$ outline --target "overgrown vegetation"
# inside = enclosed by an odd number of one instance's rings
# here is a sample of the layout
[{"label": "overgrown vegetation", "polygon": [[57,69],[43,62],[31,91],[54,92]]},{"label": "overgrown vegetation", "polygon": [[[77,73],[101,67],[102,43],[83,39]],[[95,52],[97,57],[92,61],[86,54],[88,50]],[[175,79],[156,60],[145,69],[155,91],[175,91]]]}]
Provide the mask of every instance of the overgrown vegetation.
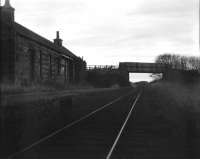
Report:
[{"label": "overgrown vegetation", "polygon": [[117,71],[101,71],[97,70],[93,69],[95,70],[91,70],[87,72],[86,81],[87,82],[93,86],[98,88],[102,88],[117,87],[130,86],[130,84],[128,80],[122,75]]},{"label": "overgrown vegetation", "polygon": [[38,83],[33,83],[29,85],[23,85],[16,83],[1,83],[0,86],[1,93],[6,94],[26,93],[33,92],[45,92],[58,91],[67,90],[84,89],[90,89],[94,87],[88,83],[83,81],[83,82],[67,84],[60,84],[56,83],[53,81],[44,81],[46,82]]},{"label": "overgrown vegetation", "polygon": [[168,67],[173,68],[171,69],[184,70],[195,70],[200,72],[200,57],[189,56],[185,56],[174,54],[162,54],[157,57],[155,61],[156,63],[160,63],[168,65]]},{"label": "overgrown vegetation", "polygon": [[[166,64],[167,70],[166,68],[166,72],[164,72],[164,74],[162,78],[163,80],[177,82],[175,81],[186,83],[196,83],[200,81],[200,59],[199,57],[189,56],[185,56],[173,54],[162,54],[157,57],[155,61],[157,63]],[[155,74],[151,75],[157,80],[161,79],[160,76],[161,75]]]},{"label": "overgrown vegetation", "polygon": [[84,89],[103,88],[117,88],[126,86],[130,86],[130,84],[128,80],[122,75],[117,71],[110,71],[110,70],[105,72],[100,70],[91,70],[87,72],[85,79],[78,83],[64,83],[60,84],[55,82],[56,81],[46,81],[39,83],[33,83],[29,85],[23,85],[20,83],[1,83],[0,85],[1,93],[10,94],[20,93],[37,92],[54,91],[69,90]]},{"label": "overgrown vegetation", "polygon": [[[200,85],[191,86],[187,86],[180,83],[168,82],[158,82],[153,84],[146,88],[136,107],[136,114],[135,119],[140,118],[140,122],[148,125],[144,128],[147,137],[146,142],[151,144],[150,150],[151,149],[153,150],[150,156],[155,152],[157,153],[161,153],[162,157],[157,158],[175,159],[179,158],[184,159],[198,159],[200,156],[199,150],[200,146],[200,135],[199,137],[200,129],[200,100],[199,96],[200,92]],[[159,148],[158,151],[154,151],[156,149]]]}]

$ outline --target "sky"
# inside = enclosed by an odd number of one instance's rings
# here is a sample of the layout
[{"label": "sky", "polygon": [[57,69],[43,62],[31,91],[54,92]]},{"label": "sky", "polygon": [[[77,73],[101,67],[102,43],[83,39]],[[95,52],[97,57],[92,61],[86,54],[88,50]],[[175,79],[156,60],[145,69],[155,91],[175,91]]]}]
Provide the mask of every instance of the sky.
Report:
[{"label": "sky", "polygon": [[25,26],[35,32],[50,40],[54,39],[56,35],[56,31],[60,30],[60,35],[63,40],[63,44],[76,55],[82,57],[86,60],[88,65],[118,65],[119,62],[154,62],[156,56],[165,53],[174,53],[189,56],[199,56],[199,5],[198,0],[53,0],[10,0],[12,5],[15,9],[15,20],[19,23]]}]

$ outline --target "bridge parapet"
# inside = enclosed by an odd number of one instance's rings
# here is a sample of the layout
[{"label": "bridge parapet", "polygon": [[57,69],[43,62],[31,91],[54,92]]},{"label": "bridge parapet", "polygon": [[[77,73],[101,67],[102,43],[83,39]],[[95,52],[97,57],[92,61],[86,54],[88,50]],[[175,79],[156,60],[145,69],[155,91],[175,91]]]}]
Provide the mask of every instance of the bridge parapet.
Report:
[{"label": "bridge parapet", "polygon": [[131,62],[121,62],[119,65],[119,70],[124,71],[131,73],[162,73],[166,72],[169,68],[169,66],[165,64],[157,63],[147,63]]},{"label": "bridge parapet", "polygon": [[87,68],[87,70],[116,70],[120,67],[113,65],[88,65]]}]

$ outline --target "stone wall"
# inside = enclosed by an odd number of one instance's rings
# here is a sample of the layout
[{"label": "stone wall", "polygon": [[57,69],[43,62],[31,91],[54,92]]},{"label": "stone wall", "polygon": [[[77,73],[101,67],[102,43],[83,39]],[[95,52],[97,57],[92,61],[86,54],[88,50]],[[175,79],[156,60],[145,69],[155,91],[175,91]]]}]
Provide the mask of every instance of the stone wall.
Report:
[{"label": "stone wall", "polygon": [[16,66],[15,64],[16,81],[21,83],[24,84],[32,82],[37,82],[51,80],[56,81],[60,83],[69,82],[69,66],[70,60],[59,56],[58,53],[46,47],[36,43],[35,42],[28,39],[17,34],[16,39]]}]

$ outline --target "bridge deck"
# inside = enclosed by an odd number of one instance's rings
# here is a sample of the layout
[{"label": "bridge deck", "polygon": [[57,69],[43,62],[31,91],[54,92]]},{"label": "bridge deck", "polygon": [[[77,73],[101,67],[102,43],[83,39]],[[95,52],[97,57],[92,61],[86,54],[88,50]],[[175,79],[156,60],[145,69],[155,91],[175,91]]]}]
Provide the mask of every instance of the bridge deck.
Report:
[{"label": "bridge deck", "polygon": [[122,62],[124,63],[120,63],[119,68],[119,69],[129,71],[127,72],[138,73],[162,73],[166,71],[168,67],[166,67],[168,66],[164,64],[152,63],[146,63],[130,62]]}]

